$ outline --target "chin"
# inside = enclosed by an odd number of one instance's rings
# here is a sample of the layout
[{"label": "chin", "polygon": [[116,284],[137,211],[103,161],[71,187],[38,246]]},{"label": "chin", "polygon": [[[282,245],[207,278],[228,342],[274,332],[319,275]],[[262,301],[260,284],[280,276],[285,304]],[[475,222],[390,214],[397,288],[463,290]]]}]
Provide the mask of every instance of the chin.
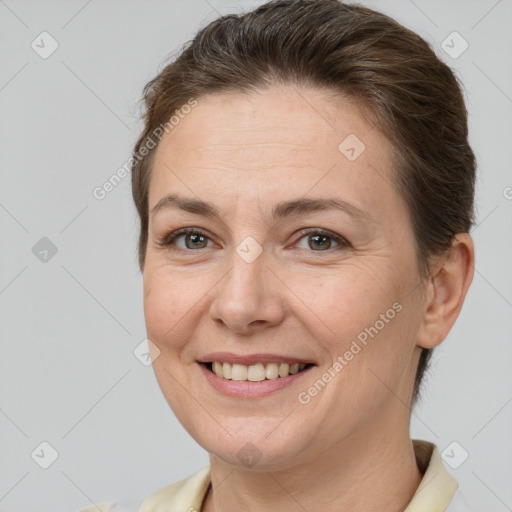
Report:
[{"label": "chin", "polygon": [[[211,419],[200,421],[195,420],[189,424],[185,422],[184,426],[192,437],[212,456],[217,457],[225,463],[240,469],[244,469],[256,471],[266,471],[289,468],[298,463],[300,459],[306,458],[305,452],[311,450],[314,441],[308,433],[297,424],[289,425],[281,430],[279,423],[275,418],[246,417],[225,419],[222,423],[222,427]],[[206,431],[204,426],[212,423],[216,425]],[[283,415],[282,421],[287,415]]]}]

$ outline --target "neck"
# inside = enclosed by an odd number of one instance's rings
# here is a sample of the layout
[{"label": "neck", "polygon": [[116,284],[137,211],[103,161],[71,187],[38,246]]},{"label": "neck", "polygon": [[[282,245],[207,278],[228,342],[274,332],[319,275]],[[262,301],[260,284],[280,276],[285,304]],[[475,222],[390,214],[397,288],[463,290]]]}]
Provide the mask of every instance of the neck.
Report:
[{"label": "neck", "polygon": [[258,471],[236,468],[215,457],[210,456],[212,486],[205,500],[202,510],[206,512],[220,511],[224,512],[241,511],[261,512],[277,508],[283,512],[300,510],[321,510],[325,512],[348,510],[355,512],[379,512],[404,510],[419,486],[422,476],[417,465],[408,429],[398,430],[398,423],[394,421],[390,429],[382,429],[378,432],[360,431],[319,455],[312,461],[282,470]]}]

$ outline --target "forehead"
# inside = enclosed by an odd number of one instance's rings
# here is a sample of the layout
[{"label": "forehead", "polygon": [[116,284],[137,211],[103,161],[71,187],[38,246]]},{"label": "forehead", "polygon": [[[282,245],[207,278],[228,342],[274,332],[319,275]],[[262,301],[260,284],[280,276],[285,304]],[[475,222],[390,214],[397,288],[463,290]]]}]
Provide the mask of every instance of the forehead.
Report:
[{"label": "forehead", "polygon": [[257,201],[260,206],[266,200],[285,199],[288,193],[292,197],[308,195],[309,190],[317,196],[338,194],[345,199],[358,204],[365,209],[377,200],[381,202],[397,200],[397,196],[391,184],[391,148],[386,138],[365,119],[357,105],[353,101],[318,90],[283,86],[246,94],[214,94],[199,98],[197,103],[161,141],[157,148],[154,160],[149,196],[150,209],[165,194],[176,191],[200,197],[206,196],[216,198],[221,206],[223,200],[245,199]]}]

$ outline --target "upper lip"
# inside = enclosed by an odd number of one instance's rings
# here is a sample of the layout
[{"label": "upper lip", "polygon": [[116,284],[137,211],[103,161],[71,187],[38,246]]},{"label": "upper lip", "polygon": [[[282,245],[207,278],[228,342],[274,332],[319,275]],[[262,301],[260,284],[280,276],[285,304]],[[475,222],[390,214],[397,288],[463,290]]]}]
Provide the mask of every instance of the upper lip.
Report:
[{"label": "upper lip", "polygon": [[259,363],[284,363],[313,364],[311,360],[291,356],[268,353],[242,355],[226,352],[216,352],[214,353],[208,354],[197,361],[201,363],[220,362],[224,362],[232,364],[241,364],[249,366]]}]

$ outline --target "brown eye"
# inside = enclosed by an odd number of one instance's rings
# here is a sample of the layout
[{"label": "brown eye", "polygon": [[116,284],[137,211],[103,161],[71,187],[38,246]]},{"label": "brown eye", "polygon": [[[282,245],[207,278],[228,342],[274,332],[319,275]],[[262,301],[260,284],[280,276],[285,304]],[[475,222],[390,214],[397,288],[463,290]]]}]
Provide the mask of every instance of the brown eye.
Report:
[{"label": "brown eye", "polygon": [[[330,249],[348,247],[350,244],[342,237],[334,233],[318,229],[316,230],[311,230],[308,232],[301,232],[302,237],[299,240],[306,239],[307,241],[307,248],[315,252],[326,252]],[[333,247],[333,241],[335,245]]]},{"label": "brown eye", "polygon": [[[183,228],[168,235],[158,242],[158,246],[180,250],[193,250],[202,249],[207,248],[209,239],[204,232],[196,228]],[[178,246],[176,242],[181,239],[184,239],[184,244]]]},{"label": "brown eye", "polygon": [[[175,238],[175,240],[184,237],[185,243],[186,248],[191,249],[200,249],[206,247],[207,244],[205,242],[207,238],[200,234],[185,234]],[[190,245],[187,244],[190,243]]]}]

